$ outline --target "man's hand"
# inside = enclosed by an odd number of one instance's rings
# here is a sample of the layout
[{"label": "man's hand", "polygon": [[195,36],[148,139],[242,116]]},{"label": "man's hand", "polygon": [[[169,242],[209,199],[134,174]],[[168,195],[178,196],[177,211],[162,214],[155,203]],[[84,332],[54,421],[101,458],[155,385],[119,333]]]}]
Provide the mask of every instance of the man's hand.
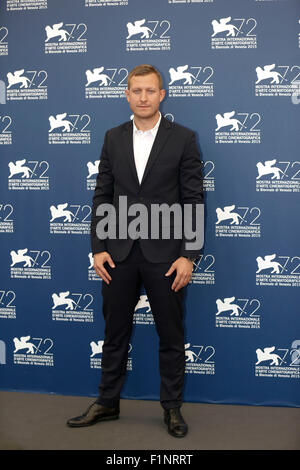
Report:
[{"label": "man's hand", "polygon": [[105,251],[104,252],[96,253],[94,256],[94,268],[99,277],[103,280],[104,280],[108,285],[112,278],[107,271],[104,266],[104,263],[107,262],[114,269],[115,265],[109,253]]},{"label": "man's hand", "polygon": [[193,262],[184,257],[180,257],[174,262],[173,262],[170,268],[165,275],[167,276],[171,275],[174,270],[178,271],[177,272],[176,276],[172,285],[171,288],[176,292],[188,284],[192,274],[193,266]]}]

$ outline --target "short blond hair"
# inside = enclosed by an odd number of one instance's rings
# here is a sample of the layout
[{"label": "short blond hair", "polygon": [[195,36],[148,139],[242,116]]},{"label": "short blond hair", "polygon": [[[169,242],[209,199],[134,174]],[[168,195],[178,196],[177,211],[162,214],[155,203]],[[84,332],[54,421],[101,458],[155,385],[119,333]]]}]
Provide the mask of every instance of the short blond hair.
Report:
[{"label": "short blond hair", "polygon": [[154,66],[147,64],[142,64],[133,68],[130,72],[128,76],[128,90],[130,87],[130,81],[132,77],[137,76],[141,76],[150,74],[154,73],[157,77],[159,82],[159,89],[163,89],[163,82],[162,77],[160,73]]}]

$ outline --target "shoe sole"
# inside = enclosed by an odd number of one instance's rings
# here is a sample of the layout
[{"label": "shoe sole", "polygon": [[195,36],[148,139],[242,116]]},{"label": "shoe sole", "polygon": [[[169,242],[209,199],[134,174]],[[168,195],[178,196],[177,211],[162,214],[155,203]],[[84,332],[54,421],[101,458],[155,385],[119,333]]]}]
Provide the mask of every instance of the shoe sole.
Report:
[{"label": "shoe sole", "polygon": [[187,434],[180,435],[174,434],[168,430],[168,433],[173,437],[179,438],[183,438],[186,437]]},{"label": "shoe sole", "polygon": [[106,421],[119,419],[119,415],[114,415],[116,416],[111,416],[100,418],[90,423],[80,424],[72,424],[67,422],[67,426],[72,427],[84,427],[91,426],[98,423],[102,421]]}]

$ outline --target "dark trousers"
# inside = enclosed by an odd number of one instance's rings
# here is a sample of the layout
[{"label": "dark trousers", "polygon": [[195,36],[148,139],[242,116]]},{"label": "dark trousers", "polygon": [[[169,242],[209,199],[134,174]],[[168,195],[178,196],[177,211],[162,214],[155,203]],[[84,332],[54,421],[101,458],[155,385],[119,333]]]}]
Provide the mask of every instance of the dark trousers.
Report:
[{"label": "dark trousers", "polygon": [[183,305],[184,287],[175,293],[171,288],[176,275],[176,271],[167,277],[165,275],[172,263],[150,263],[143,255],[139,242],[135,241],[128,257],[123,262],[115,262],[116,267],[111,269],[107,262],[105,266],[112,278],[109,285],[102,281],[103,314],[105,321],[105,335],[102,353],[102,373],[97,403],[110,407],[119,406],[120,394],[126,375],[129,343],[131,338],[134,310],[139,299],[141,283],[143,283],[149,300],[159,339],[159,364],[161,380],[160,401],[163,408],[167,409],[182,406],[182,390],[184,382],[185,356],[183,320]]}]

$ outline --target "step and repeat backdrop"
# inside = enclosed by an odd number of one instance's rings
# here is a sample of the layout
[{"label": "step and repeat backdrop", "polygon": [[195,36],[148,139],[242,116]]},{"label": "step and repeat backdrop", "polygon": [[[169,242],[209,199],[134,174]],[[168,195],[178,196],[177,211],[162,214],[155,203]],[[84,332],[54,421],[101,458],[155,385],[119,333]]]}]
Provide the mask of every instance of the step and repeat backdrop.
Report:
[{"label": "step and repeat backdrop", "polygon": [[[299,298],[300,276],[299,214],[300,190],[299,122],[300,102],[300,2],[294,0],[2,0],[0,8],[0,189],[0,248],[1,264],[0,301],[0,388],[4,390],[27,391],[74,395],[96,396],[101,373],[101,355],[104,336],[104,322],[102,316],[101,281],[93,270],[89,234],[92,197],[105,130],[131,119],[131,113],[124,95],[129,71],[138,63],[154,64],[162,74],[167,95],[160,110],[165,117],[195,130],[203,156],[206,211],[205,245],[200,258],[196,261],[185,299],[186,361],[185,401],[300,407],[300,319]],[[134,329],[129,348],[127,375],[122,398],[159,400],[158,340],[146,291],[142,290],[134,315]]]}]

